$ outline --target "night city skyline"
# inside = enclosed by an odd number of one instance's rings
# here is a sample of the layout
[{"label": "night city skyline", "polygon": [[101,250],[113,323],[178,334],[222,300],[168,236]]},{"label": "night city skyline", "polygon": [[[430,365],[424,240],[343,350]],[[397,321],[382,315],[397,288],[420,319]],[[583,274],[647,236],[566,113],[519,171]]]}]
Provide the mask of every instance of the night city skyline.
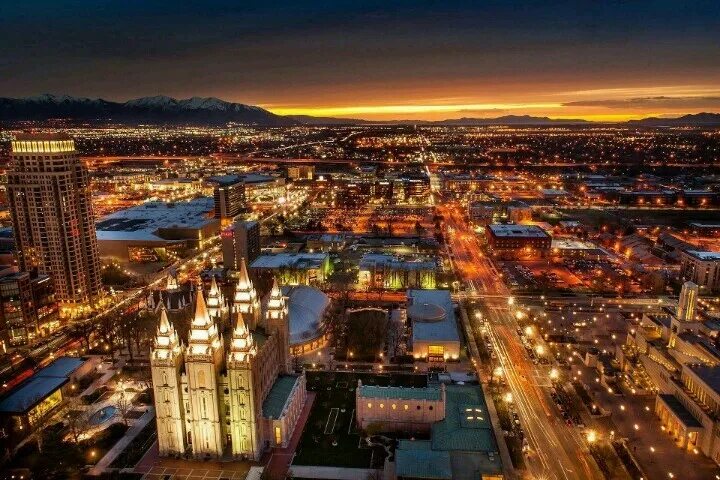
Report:
[{"label": "night city skyline", "polygon": [[719,1],[619,0],[438,1],[31,0],[2,3],[0,22],[0,480],[720,480],[720,5]]},{"label": "night city skyline", "polygon": [[167,2],[49,2],[33,1],[6,6],[0,24],[4,53],[0,68],[0,94],[9,98],[51,93],[120,101],[161,94],[177,97],[209,96],[262,107],[280,115],[299,114],[381,120],[442,119],[464,117],[490,117],[511,114],[612,121],[720,110],[720,47],[715,36],[720,26],[720,14],[715,2],[502,2],[457,2],[450,7],[444,2],[345,2],[320,3],[274,2],[191,2],[178,8]]}]

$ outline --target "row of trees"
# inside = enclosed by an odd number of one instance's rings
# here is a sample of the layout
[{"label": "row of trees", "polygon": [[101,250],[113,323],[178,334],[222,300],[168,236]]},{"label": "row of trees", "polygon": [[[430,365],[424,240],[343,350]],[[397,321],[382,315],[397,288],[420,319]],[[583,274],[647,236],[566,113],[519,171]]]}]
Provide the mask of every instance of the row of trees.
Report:
[{"label": "row of trees", "polygon": [[88,351],[93,349],[94,340],[100,340],[102,344],[101,348],[114,359],[117,351],[126,351],[132,364],[135,357],[147,352],[152,342],[157,326],[157,315],[145,309],[140,309],[134,312],[118,315],[105,315],[99,318],[79,321],[70,326],[70,334],[80,340],[82,346]]}]

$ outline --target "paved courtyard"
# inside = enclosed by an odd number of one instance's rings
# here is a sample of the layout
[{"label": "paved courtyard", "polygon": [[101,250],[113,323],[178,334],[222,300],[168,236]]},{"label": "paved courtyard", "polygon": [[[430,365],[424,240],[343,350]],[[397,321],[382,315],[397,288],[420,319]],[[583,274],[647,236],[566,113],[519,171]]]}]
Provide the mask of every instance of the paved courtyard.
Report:
[{"label": "paved courtyard", "polygon": [[[629,395],[617,396],[608,393],[606,389],[592,381],[587,382],[591,396],[602,408],[611,413],[610,417],[601,419],[597,422],[603,426],[605,436],[611,431],[615,432],[616,437],[628,439],[631,450],[645,472],[649,479],[670,478],[669,473],[684,480],[711,480],[720,474],[720,468],[709,458],[678,447],[668,433],[662,431],[660,421],[654,413],[655,397]],[[587,381],[597,374],[591,369],[583,368],[583,375]],[[692,464],[692,468],[685,467]]]},{"label": "paved courtyard", "polygon": [[210,467],[206,468],[184,468],[162,467],[153,467],[150,472],[146,473],[142,478],[146,480],[164,480],[168,478],[175,480],[190,480],[213,479],[217,480],[222,479],[234,480],[245,479],[249,467],[242,470],[236,470],[218,469]]}]

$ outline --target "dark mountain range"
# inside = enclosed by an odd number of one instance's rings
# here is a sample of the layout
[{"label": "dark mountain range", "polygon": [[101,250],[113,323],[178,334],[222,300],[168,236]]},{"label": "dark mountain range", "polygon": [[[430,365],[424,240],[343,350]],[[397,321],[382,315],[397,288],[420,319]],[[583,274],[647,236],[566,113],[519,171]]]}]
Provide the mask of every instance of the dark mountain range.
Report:
[{"label": "dark mountain range", "polygon": [[146,123],[159,124],[196,124],[223,125],[231,122],[271,126],[290,125],[297,124],[292,119],[276,115],[259,107],[222,101],[216,98],[207,98],[195,97],[180,100],[164,96],[144,97],[122,103],[103,100],[45,94],[39,96],[16,99],[10,98],[0,98],[0,121],[64,119],[86,122],[108,122],[134,124]]},{"label": "dark mountain range", "polygon": [[579,119],[552,119],[548,117],[537,117],[526,115],[508,115],[492,118],[470,118],[448,119],[431,123],[438,125],[476,126],[493,125],[567,125],[584,124],[589,123],[585,120]]},{"label": "dark mountain range", "polygon": [[[63,119],[80,122],[94,123],[155,124],[223,125],[231,122],[263,126],[312,125],[370,125],[374,124],[407,125],[485,126],[494,125],[539,126],[592,124],[582,119],[555,119],[525,115],[509,115],[492,118],[464,118],[435,121],[402,120],[384,121],[308,116],[304,115],[282,116],[274,114],[260,107],[224,101],[213,97],[194,97],[187,99],[177,99],[165,96],[142,97],[124,102],[118,102],[61,95],[44,94],[38,96],[22,98],[0,98],[0,121],[41,121],[53,119]],[[710,113],[700,113],[671,119],[653,118],[627,122],[631,126],[661,127],[666,126],[720,126],[720,114]]]},{"label": "dark mountain range", "polygon": [[652,117],[639,120],[628,121],[628,125],[654,127],[691,127],[714,126],[720,126],[720,114],[716,113],[708,113],[704,112],[696,114],[690,114],[675,118],[664,118]]}]

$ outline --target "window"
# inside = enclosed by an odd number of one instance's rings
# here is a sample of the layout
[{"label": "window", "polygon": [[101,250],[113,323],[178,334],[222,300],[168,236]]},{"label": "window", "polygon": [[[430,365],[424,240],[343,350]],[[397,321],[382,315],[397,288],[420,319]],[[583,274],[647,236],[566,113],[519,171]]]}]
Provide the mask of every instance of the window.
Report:
[{"label": "window", "polygon": [[382,402],[380,405],[381,410],[382,409],[384,409],[384,405]]},{"label": "window", "polygon": [[276,445],[282,445],[282,439],[281,428],[278,426],[276,426],[274,431],[275,433],[275,441]]},{"label": "window", "polygon": [[372,403],[368,402],[367,406],[368,408],[372,408]]},{"label": "window", "polygon": [[409,409],[409,407],[406,403],[404,406],[404,410],[408,411],[407,410]]},{"label": "window", "polygon": [[443,356],[444,354],[444,346],[440,345],[429,345],[428,348],[428,354],[431,356]]},{"label": "window", "polygon": [[391,407],[394,411],[395,410],[397,409],[397,405],[396,404],[392,404]]}]

